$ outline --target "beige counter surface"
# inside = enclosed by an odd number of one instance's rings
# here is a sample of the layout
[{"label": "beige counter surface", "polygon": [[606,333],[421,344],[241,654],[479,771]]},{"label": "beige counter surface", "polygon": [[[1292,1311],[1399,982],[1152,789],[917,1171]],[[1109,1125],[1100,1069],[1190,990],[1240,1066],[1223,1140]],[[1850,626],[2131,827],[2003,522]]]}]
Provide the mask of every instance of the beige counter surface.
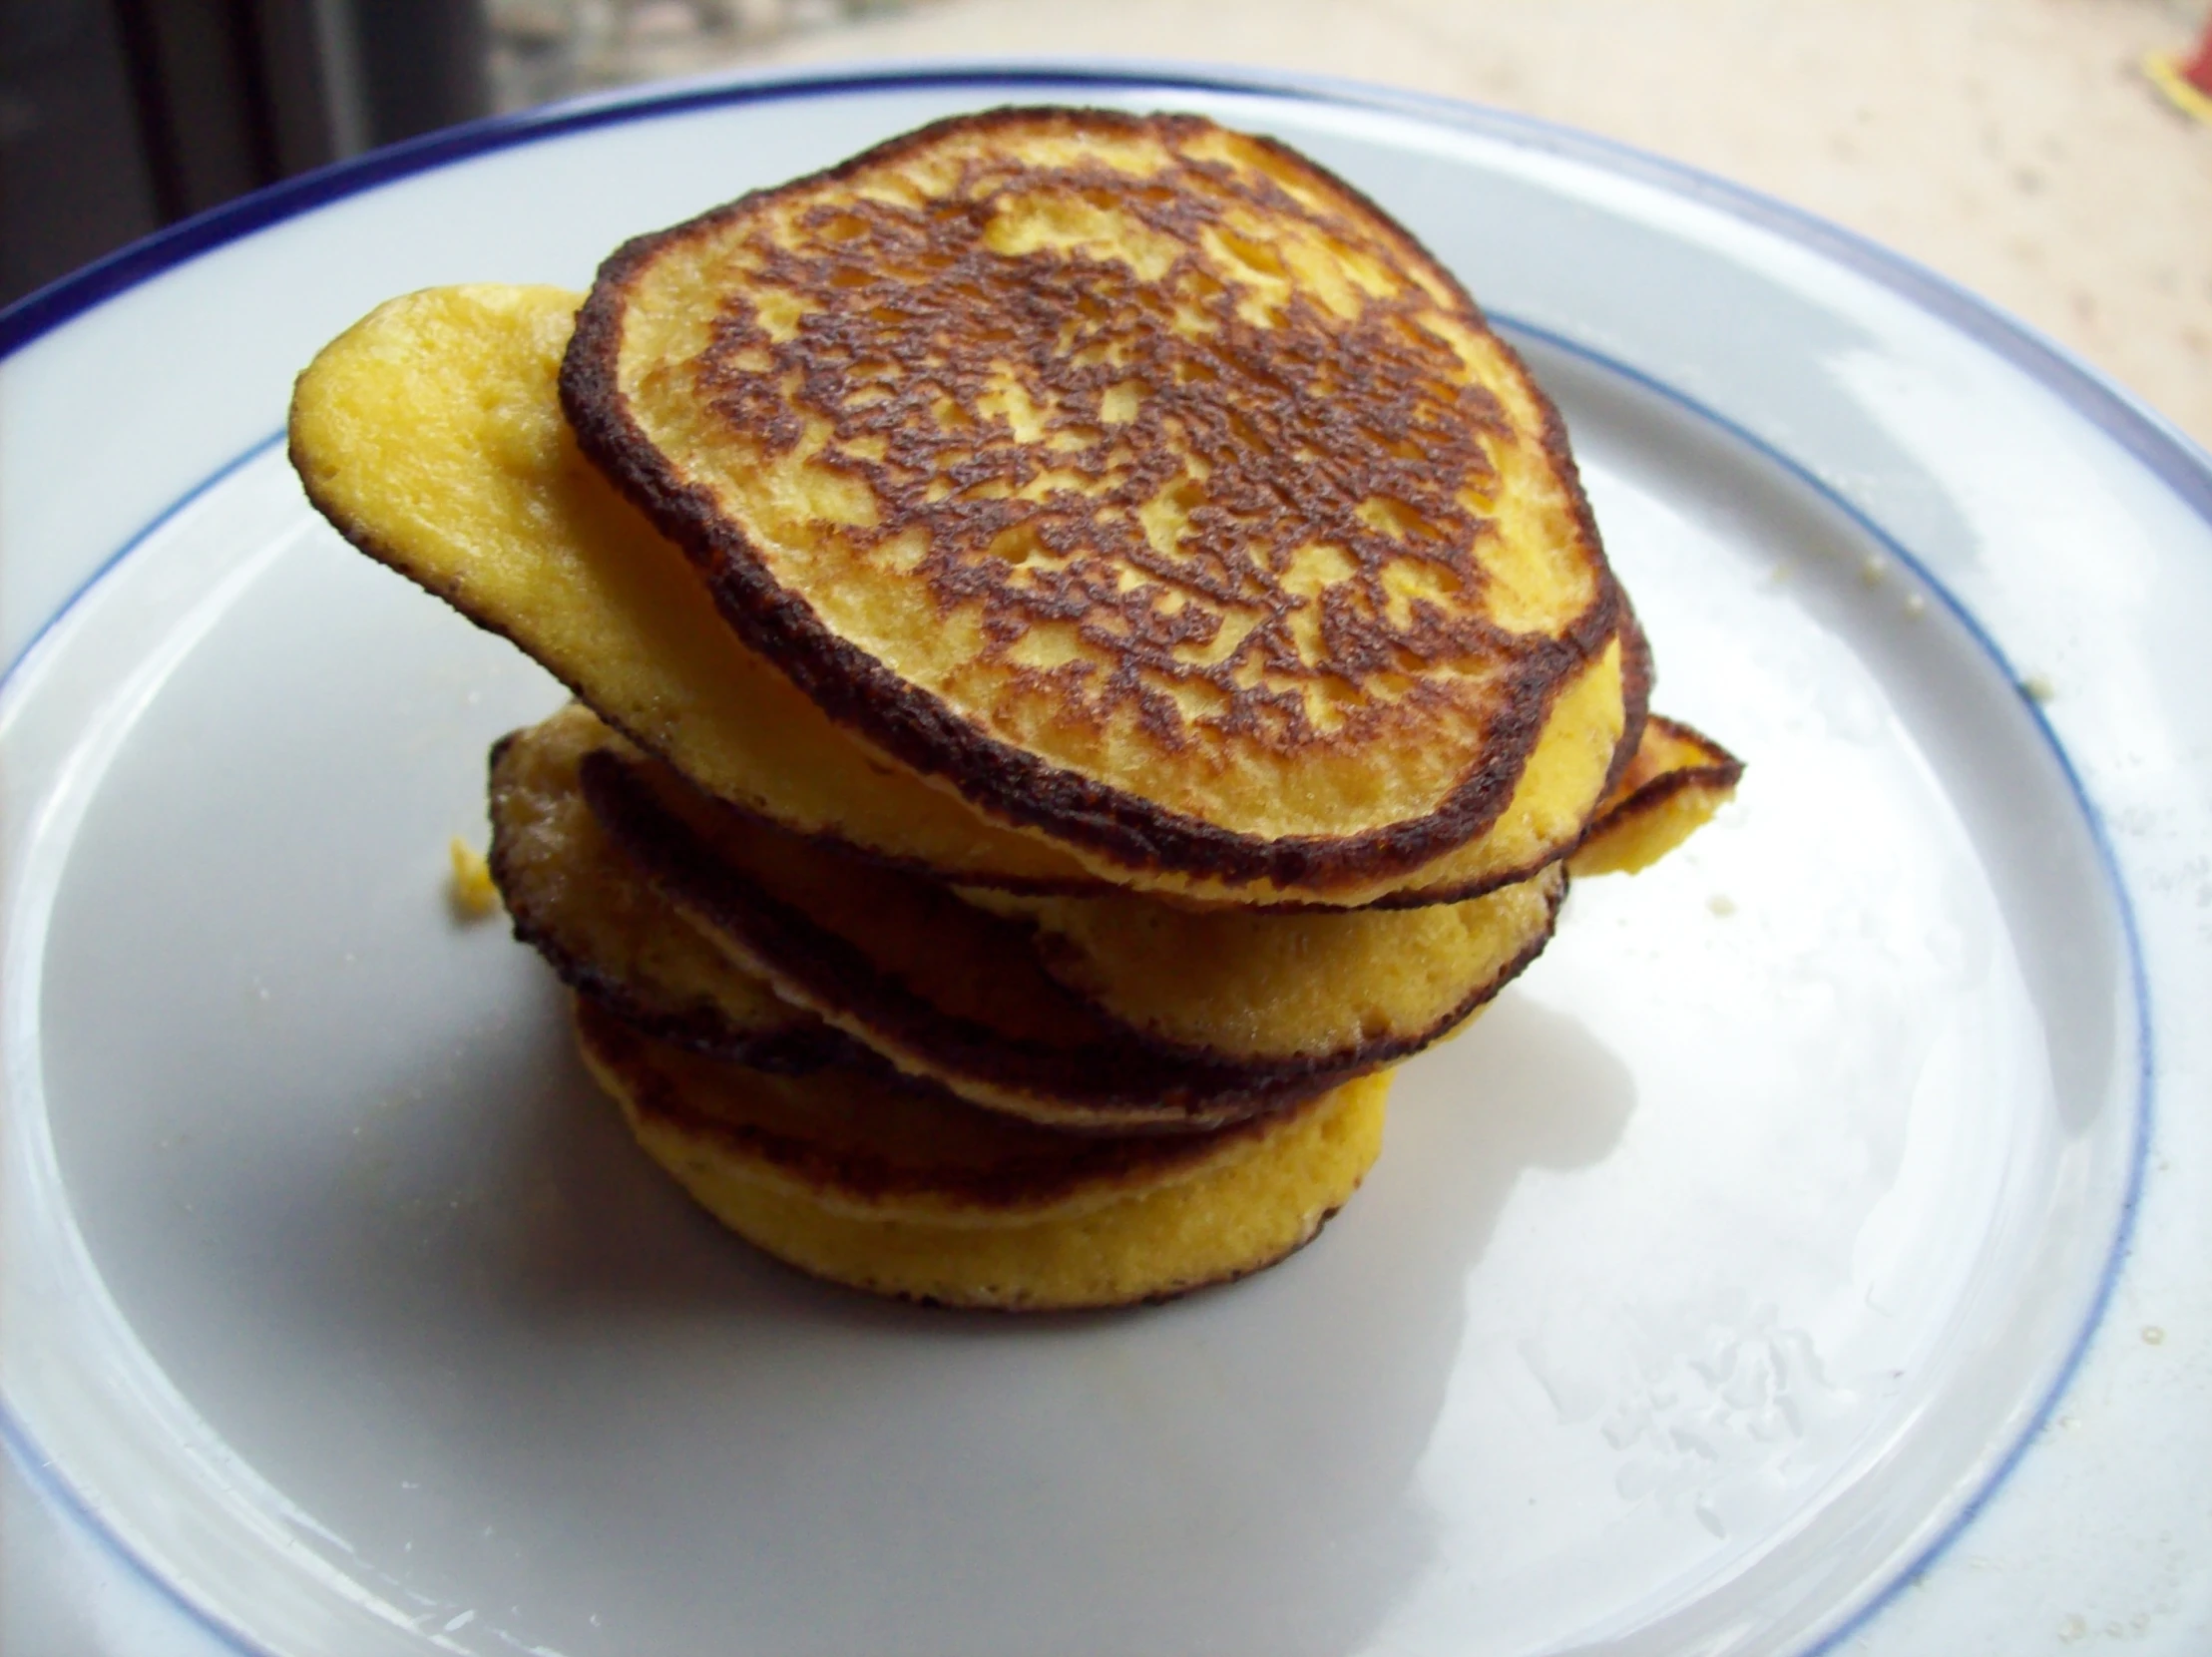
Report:
[{"label": "beige counter surface", "polygon": [[2153,90],[2139,67],[2146,51],[2191,45],[2205,26],[2202,0],[923,0],[830,24],[835,7],[766,0],[743,6],[650,0],[614,11],[602,79],[740,63],[757,66],[878,58],[1041,53],[1191,60],[1332,74],[1459,97],[1568,123],[1707,169],[1831,217],[1936,268],[2075,348],[2212,449],[2212,128],[2188,119]]}]

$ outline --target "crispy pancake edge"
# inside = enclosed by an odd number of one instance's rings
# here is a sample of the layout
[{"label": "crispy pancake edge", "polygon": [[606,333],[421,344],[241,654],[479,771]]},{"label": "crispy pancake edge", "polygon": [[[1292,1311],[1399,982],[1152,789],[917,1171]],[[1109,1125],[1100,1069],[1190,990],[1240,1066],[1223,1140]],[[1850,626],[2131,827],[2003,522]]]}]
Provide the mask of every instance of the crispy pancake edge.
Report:
[{"label": "crispy pancake edge", "polygon": [[1745,770],[1745,763],[1702,732],[1684,722],[1653,715],[1646,728],[1699,754],[1701,763],[1677,764],[1647,776],[1618,799],[1611,799],[1594,818],[1566,863],[1577,879],[1638,871],[1677,848],[1733,796]]},{"label": "crispy pancake edge", "polygon": [[[875,1296],[946,1309],[1009,1313],[1111,1309],[1163,1303],[1202,1289],[1232,1283],[1278,1263],[1314,1240],[1364,1182],[1381,1148],[1384,1095],[1311,1101],[1310,1105],[1229,1133],[1237,1140],[1168,1173],[1148,1189],[1139,1184],[1106,1191],[1075,1213],[1008,1214],[978,1227],[949,1226],[927,1219],[852,1214],[844,1201],[791,1192],[770,1170],[743,1167],[746,1147],[663,1088],[643,1108],[623,1083],[630,1072],[601,1064],[579,1008],[574,1030],[583,1062],[621,1110],[640,1148],[719,1224],[766,1256],[806,1277]],[[750,1187],[777,1203],[849,1231],[904,1230],[929,1235],[1049,1232],[1118,1212],[1121,1204],[1175,1200],[1176,1187],[1236,1178],[1252,1161],[1268,1157],[1276,1133],[1327,1132],[1349,1113],[1360,1118],[1352,1127],[1357,1167],[1325,1206],[1306,1215],[1296,1232],[1230,1261],[1181,1260],[1171,1275],[1152,1265],[1149,1279],[1113,1292],[1055,1293],[1045,1282],[1060,1272],[1048,1261],[1044,1273],[1010,1283],[947,1286],[944,1261],[915,1266],[896,1254],[857,1272],[832,1269],[801,1239],[768,1234],[717,1199],[717,1187]],[[1350,1084],[1360,1088],[1388,1087],[1388,1076],[1368,1076]],[[733,1165],[700,1169],[683,1166],[701,1155]],[[930,1293],[915,1281],[932,1277],[946,1293]],[[1337,1105],[1332,1121],[1312,1119]],[[1208,1189],[1198,1200],[1211,1201],[1219,1194]]]},{"label": "crispy pancake edge", "polygon": [[[348,508],[322,480],[322,473],[304,446],[298,419],[301,398],[316,363],[299,375],[287,421],[287,459],[310,505],[351,548],[447,606],[477,627],[508,642],[539,665],[634,746],[680,770],[666,746],[608,708],[589,682],[567,667],[546,660],[518,627],[494,607],[475,601],[464,582],[435,579],[417,556],[379,534],[365,515]],[[1110,889],[1111,882],[1090,874],[1053,878],[967,870],[965,878],[997,890],[1044,895],[1083,893]],[[921,860],[875,849],[831,832],[793,830],[829,848],[850,852],[902,871],[932,877],[940,872]],[[434,287],[387,302],[347,332],[357,330],[382,310],[404,300],[445,291]],[[789,828],[770,815],[753,813],[760,821]],[[725,801],[733,811],[747,809],[734,801]]]},{"label": "crispy pancake edge", "polygon": [[[1054,1141],[1050,1160],[1012,1161],[988,1172],[900,1169],[865,1153],[828,1150],[813,1141],[702,1112],[690,1104],[679,1085],[653,1062],[651,1043],[660,1040],[590,995],[578,995],[574,1012],[577,1037],[591,1059],[629,1078],[627,1094],[641,1112],[665,1116],[763,1166],[764,1173],[803,1185],[829,1187],[842,1200],[862,1207],[923,1195],[1000,1214],[1022,1223],[1064,1206],[1069,1198],[1096,1194],[1104,1201],[1125,1193],[1132,1172],[1147,1186],[1167,1183],[1248,1142],[1274,1123],[1271,1116],[1249,1118],[1206,1134],[1110,1136],[1035,1132]],[[870,1077],[879,1086],[924,1095],[940,1108],[991,1113],[884,1066]]]},{"label": "crispy pancake edge", "polygon": [[[1400,1062],[1450,1036],[1514,982],[1544,953],[1554,935],[1570,882],[1563,862],[1555,861],[1531,879],[1556,879],[1546,897],[1544,924],[1500,970],[1427,1028],[1385,1040],[1375,1040],[1314,1055],[1279,1059],[1248,1058],[1177,1041],[1117,1018],[1111,1009],[1096,1001],[1089,1002],[1099,1016],[1134,1040],[1163,1054],[1183,1057],[1195,1062],[1233,1063],[1287,1076],[1304,1074],[1316,1066],[1325,1074],[1340,1075]],[[1080,953],[1064,959],[1060,949],[1045,947],[1038,952],[1045,971],[1076,994],[1081,981]],[[1049,929],[1038,928],[1042,937],[1051,938]]]},{"label": "crispy pancake edge", "polygon": [[[1312,1090],[1411,1056],[1454,1032],[1534,963],[1553,937],[1569,883],[1561,862],[1533,878],[1552,880],[1543,926],[1503,968],[1424,1030],[1321,1053],[1264,1058],[1179,1042],[1125,1021],[1080,991],[1046,950],[1038,955],[1041,967],[1112,1033],[1113,1041],[1073,1062],[1067,1049],[1031,1048],[938,1011],[872,967],[859,952],[716,858],[710,848],[659,801],[631,763],[604,749],[585,758],[581,771],[586,798],[610,836],[670,900],[765,958],[808,999],[848,1009],[887,1037],[942,1056],[973,1075],[1033,1087],[1078,1102],[1100,1087],[1099,1077],[1129,1072],[1102,1088],[1102,1101],[1118,1107],[1133,1089],[1198,1086],[1269,1095],[1280,1089]],[[1210,1102],[1202,1106],[1210,1120],[1225,1120]],[[1010,920],[1007,924],[1037,937],[1036,929]]]},{"label": "crispy pancake edge", "polygon": [[[707,1006],[676,1014],[651,1006],[629,979],[577,954],[538,918],[530,904],[516,902],[510,844],[500,832],[495,812],[494,829],[487,856],[491,876],[510,917],[514,939],[536,951],[563,983],[638,1033],[679,1048],[781,1074],[803,1074],[831,1063],[864,1061],[874,1056],[842,1034],[801,1014],[790,1028],[767,1033],[748,1032]],[[502,760],[525,731],[510,732],[493,743],[487,763],[494,792],[499,786]]]},{"label": "crispy pancake edge", "polygon": [[[721,863],[691,830],[662,805],[626,762],[605,750],[587,757],[581,770],[586,796],[603,826],[669,899],[720,934],[775,962],[778,989],[813,1005],[824,1017],[848,1019],[882,1040],[884,1055],[919,1054],[945,1074],[971,1078],[994,1093],[1035,1098],[1040,1108],[1031,1118],[1076,1131],[1203,1131],[1300,1102],[1372,1066],[1367,1061],[1347,1066],[1246,1066],[1170,1053],[1128,1032],[1128,1039],[1070,1049],[1017,1040],[930,1005],[846,943]],[[980,1107],[1032,1114],[971,1095]]]},{"label": "crispy pancake edge", "polygon": [[1608,807],[1588,824],[1582,838],[1583,845],[1596,840],[1627,818],[1652,809],[1683,790],[1695,787],[1721,792],[1731,791],[1739,784],[1745,768],[1744,762],[1694,726],[1654,713],[1647,721],[1673,738],[1698,747],[1713,756],[1710,763],[1666,770]]},{"label": "crispy pancake edge", "polygon": [[[1647,637],[1623,591],[1620,595],[1624,725],[1596,799],[1601,804],[1614,790],[1634,762],[1647,723],[1654,671]],[[1567,856],[1591,836],[1588,825],[1570,845],[1555,849],[1549,858],[1453,884],[1425,886],[1413,882],[1353,908],[1401,910],[1467,901],[1538,876],[1546,868]],[[1286,901],[1250,906],[1261,911],[1290,913],[1327,911],[1340,906],[1299,901]]]},{"label": "crispy pancake edge", "polygon": [[[1563,681],[1602,648],[1630,613],[1607,563],[1558,412],[1509,345],[1497,341],[1510,367],[1525,379],[1545,421],[1538,443],[1560,480],[1580,533],[1580,550],[1601,575],[1591,605],[1558,638],[1541,641],[1511,674],[1493,735],[1474,770],[1428,815],[1343,836],[1262,837],[1224,828],[1083,776],[1002,741],[828,629],[807,602],[769,579],[744,533],[724,520],[705,491],[680,482],[628,410],[618,380],[624,309],[632,280],[662,251],[749,212],[771,197],[831,187],[955,132],[1053,119],[1116,131],[1184,127],[1197,118],[1086,110],[1010,108],[935,122],[814,175],[744,197],[670,228],[633,238],[605,261],[579,315],[560,378],[562,402],[583,451],[694,561],[726,621],[745,642],[773,660],[827,714],[919,773],[941,778],[980,809],[1011,823],[1045,832],[1121,866],[1196,874],[1235,884],[1264,882],[1316,891],[1405,874],[1488,831],[1505,809]],[[1308,174],[1402,237],[1405,256],[1432,269],[1477,329],[1491,332],[1480,308],[1455,277],[1366,196],[1277,141],[1256,138],[1280,162]],[[1616,754],[1633,754],[1644,699],[1623,685],[1627,722]]]}]

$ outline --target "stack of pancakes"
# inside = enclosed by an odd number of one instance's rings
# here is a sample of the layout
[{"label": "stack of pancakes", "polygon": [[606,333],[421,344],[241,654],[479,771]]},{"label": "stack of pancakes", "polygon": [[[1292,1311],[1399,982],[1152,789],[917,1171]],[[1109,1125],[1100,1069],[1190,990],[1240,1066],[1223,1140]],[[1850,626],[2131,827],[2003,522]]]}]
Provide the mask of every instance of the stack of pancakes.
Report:
[{"label": "stack of pancakes", "polygon": [[807,1271],[874,1290],[955,1304],[1043,1308],[1151,1299],[1260,1268],[1301,1245],[1350,1194],[1379,1150],[1387,1066],[1455,1030],[1544,948],[1573,869],[1640,866],[1688,833],[1734,786],[1737,764],[1696,732],[1646,715],[1648,651],[1600,549],[1555,413],[1455,280],[1374,206],[1288,149],[1192,119],[1034,109],[946,122],[619,249],[587,298],[548,288],[433,289],[384,305],[320,353],[295,392],[290,452],[314,503],[353,543],[528,650],[579,699],[494,749],[492,869],[518,930],[576,990],[579,1044],[646,1148],[726,1224]]}]

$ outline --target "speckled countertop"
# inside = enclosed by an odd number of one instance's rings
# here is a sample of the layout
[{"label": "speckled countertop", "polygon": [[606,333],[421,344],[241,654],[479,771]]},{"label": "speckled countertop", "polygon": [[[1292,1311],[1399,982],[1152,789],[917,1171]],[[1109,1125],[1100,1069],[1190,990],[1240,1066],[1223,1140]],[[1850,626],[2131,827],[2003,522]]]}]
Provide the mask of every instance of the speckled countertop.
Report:
[{"label": "speckled countertop", "polygon": [[924,0],[827,26],[833,7],[766,0],[745,7],[670,0],[608,7],[610,31],[600,79],[740,64],[810,64],[859,58],[1055,54],[1204,60],[1325,73],[1460,97],[1568,123],[1693,164],[1826,215],[1925,262],[2046,331],[2116,377],[2207,447],[2212,447],[2212,130],[2166,104],[2140,71],[2146,52],[2190,45],[2205,27],[2203,0]]}]

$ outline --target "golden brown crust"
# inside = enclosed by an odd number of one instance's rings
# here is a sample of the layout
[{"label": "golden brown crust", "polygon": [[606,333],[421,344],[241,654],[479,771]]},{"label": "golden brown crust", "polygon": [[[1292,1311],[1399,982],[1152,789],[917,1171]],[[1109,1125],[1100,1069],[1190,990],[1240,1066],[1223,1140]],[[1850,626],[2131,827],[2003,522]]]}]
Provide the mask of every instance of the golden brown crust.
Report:
[{"label": "golden brown crust", "polygon": [[[1648,637],[1623,589],[1618,591],[1619,632],[1623,647],[1622,654],[1624,725],[1598,798],[1601,802],[1611,795],[1634,762],[1642,743],[1655,676],[1655,670]],[[1577,487],[1576,497],[1586,515],[1588,506]],[[1560,451],[1564,453],[1563,423],[1560,427]],[[1555,408],[1550,415],[1555,422],[1558,418]],[[1564,464],[1573,467],[1570,455]]]},{"label": "golden brown crust", "polygon": [[[1631,769],[1640,750],[1649,713],[1648,703],[1654,675],[1647,637],[1623,593],[1620,600],[1623,684],[1626,721],[1599,796],[1600,803],[1610,800]],[[1540,861],[1491,871],[1475,879],[1431,885],[1414,885],[1390,892],[1362,907],[1384,910],[1406,910],[1467,901],[1534,878],[1567,854],[1555,851]],[[1328,906],[1293,901],[1254,906],[1260,909],[1285,912],[1311,912]]]},{"label": "golden brown crust", "polygon": [[1466,903],[1404,914],[1259,915],[1240,909],[1195,911],[1124,895],[1103,900],[1011,899],[969,891],[969,901],[1035,928],[1036,957],[1050,975],[1084,998],[1103,1018],[1158,1050],[1217,1061],[1295,1071],[1313,1063],[1328,1069],[1402,1059],[1458,1028],[1537,959],[1555,927],[1568,873],[1561,862],[1528,883]]},{"label": "golden brown crust", "polygon": [[[1115,665],[1095,683],[1050,685],[1069,708],[1130,707],[1163,751],[1173,751],[1193,726],[1167,689],[1202,681],[1221,705],[1201,722],[1257,746],[1295,750],[1320,740],[1302,709],[1185,648],[1213,637],[1225,606],[1258,618],[1225,664],[1248,645],[1339,686],[1476,650],[1496,656],[1479,752],[1442,799],[1419,816],[1348,834],[1261,836],[1175,809],[1042,758],[896,673],[827,625],[806,598],[777,583],[743,530],[667,461],[631,411],[619,377],[625,311],[638,280],[658,258],[785,200],[834,187],[961,133],[1059,120],[1075,130],[1189,135],[1202,121],[1086,111],[1001,111],[927,127],[828,171],[630,242],[608,260],[579,319],[562,374],[562,399],[584,449],[699,566],[729,623],[833,717],[915,770],[943,778],[991,815],[1065,839],[1118,865],[1320,892],[1415,869],[1486,831],[1507,804],[1558,690],[1622,625],[1628,613],[1603,559],[1556,412],[1534,389],[1547,454],[1596,579],[1589,604],[1555,634],[1507,633],[1480,614],[1419,603],[1394,620],[1380,600],[1383,562],[1418,557],[1463,585],[1483,585],[1469,547],[1484,531],[1457,485],[1485,476],[1478,434],[1498,419],[1495,396],[1475,386],[1450,409],[1432,406],[1434,340],[1378,309],[1372,327],[1331,331],[1294,312],[1288,336],[1255,353],[1264,373],[1304,375],[1294,386],[1245,386],[1227,415],[1219,398],[1181,414],[1182,432],[1214,423],[1201,446],[1214,494],[1192,514],[1198,557],[1165,569],[1137,531],[1129,508],[1153,487],[1147,443],[1124,443],[1100,411],[1121,351],[1158,348],[1160,331],[1114,332],[1119,303],[1096,310],[1101,362],[1068,371],[1050,349],[1061,313],[1082,317],[1102,269],[1066,260],[1069,292],[1033,291],[1044,347],[1029,362],[1091,434],[1067,464],[1105,478],[1106,509],[1082,521],[960,495],[931,499],[931,456],[905,402],[919,395],[972,403],[989,364],[962,357],[960,329],[1024,319],[973,313],[974,272],[948,251],[938,291],[899,295],[897,306],[932,312],[932,380],[882,393],[861,369],[898,349],[901,322],[841,311],[795,355],[734,312],[722,316],[707,377],[717,412],[773,445],[796,442],[789,415],[762,387],[793,372],[851,451],[837,465],[865,477],[885,519],[868,536],[926,535],[922,573],[940,608],[980,603],[990,635],[1007,644],[1044,620],[1072,621]],[[1321,614],[1322,659],[1302,662],[1278,644],[1292,601],[1250,550],[1252,520],[1266,521],[1269,541],[1341,544],[1365,571],[1327,596]],[[1450,275],[1358,194],[1287,150],[1261,142],[1281,169],[1389,227],[1392,253],[1493,345],[1479,310]],[[846,195],[833,206],[856,225],[850,247],[781,273],[822,293],[867,279],[863,256],[900,227]],[[1355,392],[1367,431],[1346,479],[1323,477],[1347,430],[1336,415]],[[1017,482],[1035,459],[976,450],[977,481]],[[1391,534],[1349,514],[1348,502],[1400,501]],[[1190,205],[1170,190],[1150,210],[1167,233]],[[1008,538],[1045,574],[1009,575]],[[1101,582],[1116,569],[1143,571],[1143,586]],[[1232,337],[1239,325],[1232,303],[1211,319]],[[749,368],[766,350],[774,372]]]},{"label": "golden brown crust", "polygon": [[[574,922],[562,916],[502,807],[508,760],[528,731],[517,731],[497,740],[490,751],[493,832],[487,855],[490,874],[511,919],[514,938],[536,950],[565,984],[632,1028],[661,1041],[721,1060],[782,1074],[801,1074],[833,1062],[874,1062],[874,1056],[846,1036],[795,1008],[771,1022],[741,1023],[710,1001],[641,978],[634,962],[623,968],[593,958],[588,944],[577,937]],[[635,879],[642,890],[647,878],[639,871]]]},{"label": "golden brown crust", "polygon": [[[1019,1036],[949,1011],[719,858],[695,830],[667,806],[637,770],[609,752],[587,757],[582,770],[585,793],[601,823],[670,900],[773,972],[780,989],[823,1011],[834,1009],[895,1054],[922,1054],[953,1086],[972,1079],[991,1090],[990,1108],[1004,1094],[1035,1102],[1059,1127],[1124,1132],[1207,1130],[1308,1098],[1373,1065],[1245,1066],[1205,1062],[1163,1052],[1067,994],[1066,1025],[1089,1035],[1061,1040]],[[1010,961],[1029,955],[1028,929],[971,914],[962,918],[966,929],[995,927]]]},{"label": "golden brown crust", "polygon": [[[1725,794],[1739,785],[1744,763],[1707,736],[1683,722],[1652,713],[1647,722],[1662,742],[1639,745],[1633,762],[1609,785],[1600,809],[1584,832],[1583,843],[1595,841],[1629,818],[1650,811],[1678,793],[1693,788]],[[1695,753],[1695,762],[1683,763],[1683,753]]]},{"label": "golden brown crust", "polygon": [[640,1145],[714,1217],[772,1256],[824,1281],[925,1304],[1006,1311],[1100,1309],[1149,1303],[1250,1274],[1300,1248],[1352,1194],[1381,1149],[1387,1076],[1367,1076],[1293,1110],[1205,1135],[1102,1141],[1060,1134],[832,1072],[791,1081],[695,1058],[630,1036],[580,1005],[576,1025],[583,1061],[621,1107]]},{"label": "golden brown crust", "polygon": [[553,937],[517,915],[513,930],[515,938],[538,952],[565,985],[638,1034],[712,1059],[743,1064],[774,1074],[803,1075],[831,1063],[873,1062],[873,1055],[841,1034],[817,1023],[765,1033],[742,1029],[706,1006],[668,1007],[642,993],[634,981],[607,973],[567,953]]},{"label": "golden brown crust", "polygon": [[[1280,1028],[1258,1017],[1230,1022],[1238,1044],[1207,1044],[1190,1032],[1122,1015],[1109,996],[1093,995],[1068,943],[1024,916],[981,914],[934,887],[902,892],[879,888],[885,904],[942,908],[947,978],[960,973],[956,961],[990,960],[1010,1002],[982,1021],[948,1014],[946,1004],[901,979],[779,892],[774,877],[717,848],[704,824],[720,807],[698,799],[677,800],[680,785],[604,752],[584,762],[584,792],[609,833],[676,905],[729,943],[795,1000],[836,1010],[855,1022],[852,1034],[891,1052],[923,1053],[956,1089],[969,1077],[1080,1108],[1126,1111],[1160,1088],[1170,1100],[1198,1088],[1182,1107],[1217,1122],[1246,1112],[1237,1097],[1249,1093],[1259,1108],[1410,1056],[1458,1029],[1538,958],[1549,940],[1567,887],[1563,865],[1540,876],[1505,958],[1481,945],[1457,1001],[1416,1023],[1393,1026],[1371,1011],[1358,1020],[1359,1034],[1341,1044],[1316,1048],[1282,1043]],[[1018,1035],[1006,1028],[1018,980],[1027,999],[1041,987],[1060,1010]],[[1256,973],[1247,993],[1263,997],[1270,963],[1252,957],[1248,938],[1244,955]],[[1328,953],[1316,939],[1293,940],[1297,925],[1285,920],[1283,949]],[[1182,917],[1198,931],[1190,946],[1204,955],[1205,917]]]},{"label": "golden brown crust", "polygon": [[[1350,909],[1406,910],[1467,901],[1537,877],[1564,854],[1556,851],[1538,860],[1498,869],[1473,880],[1437,886],[1410,886],[1358,904],[1330,904],[1298,900],[1278,900],[1238,905],[1258,913],[1344,912]],[[1600,800],[1609,802],[1635,760],[1647,714],[1654,673],[1647,638],[1623,592],[1620,596],[1623,691],[1627,721],[1607,772]],[[1102,878],[1042,878],[1008,874],[961,872],[956,885],[1025,896],[1102,896],[1124,889]],[[945,880],[945,872],[915,858],[896,856],[836,833],[818,832],[802,836],[820,849],[921,879]],[[718,796],[720,805],[761,825],[796,832],[767,815]],[[625,731],[625,737],[665,764],[666,757]]]},{"label": "golden brown crust", "polygon": [[1018,1211],[1048,1207],[1058,1200],[1138,1176],[1154,1176],[1216,1155],[1221,1148],[1262,1130],[1266,1118],[1249,1119],[1205,1134],[1112,1136],[1068,1134],[981,1109],[884,1067],[862,1084],[903,1094],[903,1107],[942,1118],[941,1128],[980,1148],[968,1161],[947,1157],[921,1164],[888,1156],[866,1143],[838,1143],[819,1133],[780,1131],[764,1121],[735,1121],[699,1110],[679,1063],[654,1051],[640,1034],[591,997],[583,997],[576,1007],[577,1032],[597,1061],[622,1074],[627,1098],[641,1113],[664,1117],[808,1186],[832,1190],[849,1203],[872,1204],[923,1195],[952,1206]]}]

